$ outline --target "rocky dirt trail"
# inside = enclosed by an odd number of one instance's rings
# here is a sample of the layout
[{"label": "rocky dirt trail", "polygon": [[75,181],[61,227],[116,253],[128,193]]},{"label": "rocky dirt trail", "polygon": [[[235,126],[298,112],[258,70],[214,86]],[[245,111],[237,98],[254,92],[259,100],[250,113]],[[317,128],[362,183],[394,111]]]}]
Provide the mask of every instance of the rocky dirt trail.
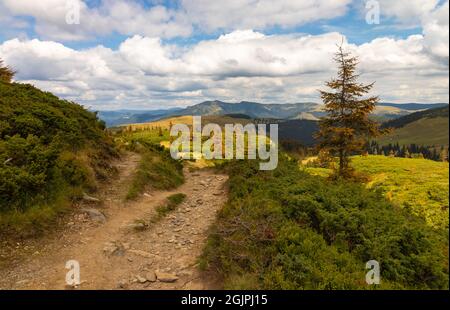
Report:
[{"label": "rocky dirt trail", "polygon": [[[178,188],[170,191],[148,191],[135,201],[127,202],[123,200],[140,157],[135,154],[129,154],[117,165],[119,172],[118,177],[102,187],[97,196],[103,203],[91,202],[78,210],[66,224],[66,228],[56,236],[38,241],[32,245],[36,251],[26,259],[18,261],[11,266],[0,271],[0,289],[205,289],[218,287],[212,280],[203,278],[198,269],[197,261],[206,242],[208,230],[214,222],[217,211],[222,207],[228,197],[225,185],[228,176],[217,174],[211,170],[184,171],[186,182]],[[149,223],[150,218],[156,213],[156,208],[164,204],[169,195],[183,192],[187,197],[181,205],[156,223],[151,223],[141,231],[140,223]],[[68,271],[65,263],[70,260],[77,260],[80,265],[81,284],[75,288],[67,286],[65,278]]]}]

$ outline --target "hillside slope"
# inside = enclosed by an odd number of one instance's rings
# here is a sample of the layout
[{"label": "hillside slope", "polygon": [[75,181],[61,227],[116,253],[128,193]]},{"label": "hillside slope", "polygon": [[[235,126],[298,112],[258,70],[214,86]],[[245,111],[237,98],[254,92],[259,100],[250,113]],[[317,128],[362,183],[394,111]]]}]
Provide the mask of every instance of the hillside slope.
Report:
[{"label": "hillside slope", "polygon": [[[254,118],[290,119],[307,119],[314,120],[324,115],[321,104],[312,102],[307,102],[283,104],[265,104],[254,102],[243,101],[236,103],[230,103],[216,100],[214,101],[206,101],[186,108],[176,112],[172,115],[215,115],[238,114],[244,114]],[[405,104],[379,103],[373,114],[373,116],[383,120],[396,118],[423,110],[448,106],[445,104]]]},{"label": "hillside slope", "polygon": [[[217,100],[207,101],[184,108],[178,108],[163,110],[143,111],[133,110],[105,111],[99,111],[99,117],[106,122],[108,127],[128,124],[149,122],[170,117],[179,116],[195,115],[210,116],[231,116],[237,118],[281,119],[289,120],[293,119],[316,120],[324,115],[321,104],[312,102],[305,102],[285,104],[265,104],[254,102],[243,101],[235,103],[224,102]],[[449,104],[407,104],[379,103],[372,117],[380,121],[384,121],[393,119],[419,111],[446,106]]]},{"label": "hillside slope", "polygon": [[389,128],[394,128],[393,132],[383,137],[378,140],[379,144],[384,145],[391,143],[392,144],[407,145],[411,144],[431,146],[449,145],[449,106],[441,108],[433,109],[417,112],[411,114],[385,123],[382,127]]},{"label": "hillside slope", "polygon": [[217,101],[206,101],[199,104],[188,107],[181,111],[175,113],[175,115],[214,115],[237,114],[244,114],[254,118],[279,118],[281,119],[292,118],[303,112],[308,112],[316,109],[318,104],[312,102],[289,104],[264,104],[253,102],[248,102],[244,101],[237,103],[228,103],[216,100]]},{"label": "hillside slope", "polygon": [[392,120],[385,122],[383,125],[384,128],[400,128],[408,124],[421,119],[428,118],[444,117],[449,118],[449,106],[444,107],[436,108],[429,109],[422,111],[415,112],[405,116]]},{"label": "hillside slope", "polygon": [[108,161],[116,155],[112,142],[104,130],[105,124],[98,120],[95,113],[87,111],[80,105],[59,99],[50,93],[44,92],[30,85],[0,82],[0,230],[26,232],[28,228],[34,228],[53,219],[57,213],[69,205],[69,200],[74,197],[80,197],[83,193],[95,190],[97,179],[104,179],[112,172]]}]

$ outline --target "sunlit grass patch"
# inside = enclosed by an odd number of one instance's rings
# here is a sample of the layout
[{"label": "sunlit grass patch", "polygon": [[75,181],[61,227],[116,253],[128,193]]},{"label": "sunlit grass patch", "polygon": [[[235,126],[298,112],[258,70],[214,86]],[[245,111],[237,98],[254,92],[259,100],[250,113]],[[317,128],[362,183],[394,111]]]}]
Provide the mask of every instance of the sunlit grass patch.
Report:
[{"label": "sunlit grass patch", "polygon": [[[367,188],[382,191],[387,199],[396,205],[406,209],[412,213],[425,219],[430,226],[437,227],[448,227],[449,213],[449,164],[445,162],[438,162],[426,159],[389,157],[378,155],[371,155],[367,156],[353,156],[351,164],[356,171],[368,175],[369,180],[366,184]],[[327,177],[332,173],[331,169],[310,167],[304,168],[310,174]]]}]

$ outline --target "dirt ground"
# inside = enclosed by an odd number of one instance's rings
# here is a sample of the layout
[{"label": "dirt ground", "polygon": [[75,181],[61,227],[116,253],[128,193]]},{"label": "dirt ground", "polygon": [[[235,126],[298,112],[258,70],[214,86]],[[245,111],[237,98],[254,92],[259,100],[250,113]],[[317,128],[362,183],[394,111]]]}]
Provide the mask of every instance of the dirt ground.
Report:
[{"label": "dirt ground", "polygon": [[[222,207],[227,198],[226,175],[216,174],[213,170],[205,169],[194,171],[184,170],[186,182],[178,188],[170,191],[147,191],[136,200],[125,202],[124,198],[140,158],[138,154],[130,153],[116,164],[119,172],[117,177],[101,187],[95,198],[101,199],[101,203],[90,202],[78,209],[66,222],[63,229],[55,235],[34,241],[28,245],[18,245],[32,248],[31,254],[0,269],[0,289],[199,289],[218,288],[217,282],[203,275],[198,269],[197,260],[201,253],[206,241],[209,229],[214,222],[217,211]],[[168,196],[177,193],[184,193],[187,197],[180,206],[156,223],[149,222],[157,207],[165,203]],[[66,284],[66,275],[70,270],[65,268],[68,260],[74,260],[79,263],[81,284],[75,287]]]}]

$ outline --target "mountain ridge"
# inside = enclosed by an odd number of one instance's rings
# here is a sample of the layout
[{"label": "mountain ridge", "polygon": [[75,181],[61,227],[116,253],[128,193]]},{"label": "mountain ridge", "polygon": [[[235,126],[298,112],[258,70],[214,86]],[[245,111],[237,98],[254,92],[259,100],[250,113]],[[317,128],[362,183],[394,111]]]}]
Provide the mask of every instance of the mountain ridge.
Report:
[{"label": "mountain ridge", "polygon": [[[135,123],[143,123],[174,116],[199,115],[208,116],[231,115],[245,115],[250,118],[257,119],[265,118],[272,119],[281,119],[290,120],[297,119],[316,120],[326,114],[322,109],[322,104],[313,102],[284,103],[278,103],[267,104],[249,101],[231,102],[226,102],[218,100],[209,100],[184,108],[149,110],[141,111],[137,110],[99,111],[99,117],[105,121],[108,126],[114,126]],[[391,103],[379,103],[376,110],[372,115],[381,121],[385,121],[393,119],[419,111],[434,108],[442,107],[449,104],[438,103],[434,104],[424,103],[426,104],[412,103],[401,104]]]}]

